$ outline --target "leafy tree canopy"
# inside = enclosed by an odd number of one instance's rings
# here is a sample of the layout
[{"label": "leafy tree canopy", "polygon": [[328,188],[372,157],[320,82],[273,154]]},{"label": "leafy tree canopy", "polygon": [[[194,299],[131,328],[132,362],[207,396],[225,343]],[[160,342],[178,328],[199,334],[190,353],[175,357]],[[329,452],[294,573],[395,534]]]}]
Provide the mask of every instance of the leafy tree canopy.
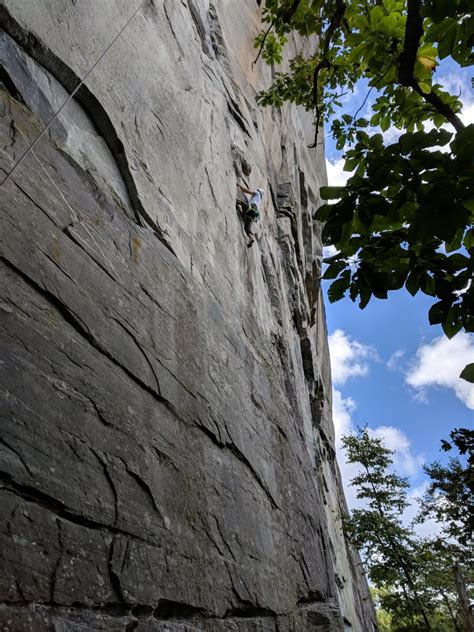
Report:
[{"label": "leafy tree canopy", "polygon": [[408,504],[407,497],[408,481],[391,471],[393,451],[386,448],[380,439],[371,437],[367,428],[361,428],[356,434],[343,437],[342,442],[346,450],[347,462],[361,465],[360,472],[350,481],[357,491],[357,497],[365,502],[365,507],[353,511],[351,517],[345,520],[345,529],[350,540],[361,552],[370,580],[386,594],[382,602],[385,609],[400,617],[401,610],[407,615],[412,630],[431,629],[425,605],[422,601],[416,579],[419,574],[418,569],[417,542],[412,530],[402,525],[401,516]]},{"label": "leafy tree canopy", "polygon": [[[386,448],[380,439],[372,437],[366,427],[356,433],[343,438],[348,463],[359,464],[360,469],[351,481],[364,505],[353,511],[351,516],[344,521],[346,535],[360,551],[371,582],[381,630],[388,632],[410,632],[431,630],[435,632],[454,632],[462,628],[463,602],[459,597],[454,570],[470,586],[473,578],[464,531],[458,528],[463,522],[463,507],[455,505],[456,501],[465,502],[465,483],[457,484],[450,472],[440,483],[444,493],[441,503],[424,500],[424,509],[417,520],[421,522],[433,516],[441,523],[447,535],[462,535],[456,539],[444,537],[421,538],[402,523],[401,514],[408,505],[407,496],[408,481],[393,472],[392,451]],[[451,433],[452,442],[467,453],[472,446],[473,434],[462,428]],[[439,479],[432,479],[432,489],[439,490]],[[436,465],[436,478],[440,466]],[[426,471],[432,476],[429,466]],[[453,524],[457,531],[452,532]]]},{"label": "leafy tree canopy", "polygon": [[[323,205],[315,216],[325,223],[323,235],[325,245],[334,245],[339,252],[326,260],[329,265],[323,278],[334,279],[329,290],[329,300],[337,301],[347,294],[364,309],[372,297],[387,298],[388,292],[404,287],[414,296],[420,291],[436,299],[429,312],[430,324],[441,324],[446,335],[452,338],[459,330],[474,331],[474,293],[472,256],[474,252],[474,125],[465,126],[459,116],[462,106],[460,99],[436,84],[436,67],[445,59],[465,68],[473,63],[474,23],[474,0],[266,0],[263,18],[269,26],[255,40],[260,54],[270,64],[280,64],[289,34],[294,32],[303,37],[319,35],[319,45],[308,54],[294,56],[287,69],[275,73],[272,86],[258,97],[262,104],[281,107],[287,100],[303,106],[315,115],[315,146],[322,121],[329,121],[339,149],[345,149],[345,169],[353,173],[344,187],[321,187],[321,197],[336,202]],[[342,92],[351,90],[363,78],[376,98],[370,101],[372,113],[366,118],[347,113],[333,118]],[[397,142],[388,145],[382,133],[392,126],[402,132]],[[474,365],[468,365],[461,377],[474,382]]]},{"label": "leafy tree canopy", "polygon": [[443,526],[443,532],[450,541],[467,548],[472,542],[472,537],[474,530],[474,431],[467,429],[454,429],[450,435],[451,441],[442,440],[442,449],[449,452],[455,447],[460,455],[450,458],[447,466],[438,461],[424,467],[431,480],[422,502],[420,514],[418,519],[421,523],[428,518],[433,518]]}]

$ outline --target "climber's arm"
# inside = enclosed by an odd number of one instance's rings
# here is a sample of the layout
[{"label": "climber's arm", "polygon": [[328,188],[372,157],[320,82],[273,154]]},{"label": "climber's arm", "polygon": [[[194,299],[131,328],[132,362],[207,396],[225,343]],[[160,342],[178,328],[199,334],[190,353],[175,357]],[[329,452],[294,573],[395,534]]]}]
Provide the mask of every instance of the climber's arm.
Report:
[{"label": "climber's arm", "polygon": [[253,195],[254,191],[252,191],[244,187],[238,183],[237,184],[237,185],[242,192],[251,195]]}]

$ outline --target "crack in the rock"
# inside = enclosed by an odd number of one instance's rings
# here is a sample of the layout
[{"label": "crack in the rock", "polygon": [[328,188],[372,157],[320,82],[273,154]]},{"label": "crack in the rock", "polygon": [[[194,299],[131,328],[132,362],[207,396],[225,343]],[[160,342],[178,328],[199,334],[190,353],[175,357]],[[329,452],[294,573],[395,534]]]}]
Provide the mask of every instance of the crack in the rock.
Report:
[{"label": "crack in the rock", "polygon": [[296,606],[304,604],[326,603],[326,598],[322,592],[317,590],[310,590],[307,594],[298,599]]},{"label": "crack in the rock", "polygon": [[[13,79],[7,70],[3,63],[0,63],[0,84],[2,84],[4,88],[13,99],[22,104],[25,105],[24,99],[18,90],[15,84]],[[10,145],[13,146],[14,142]],[[16,129],[15,134],[16,136]]]},{"label": "crack in the rock", "polygon": [[223,534],[218,520],[216,516],[214,515],[213,515],[219,535],[226,548],[229,552],[234,562],[238,562],[231,548]]},{"label": "crack in the rock", "polygon": [[178,472],[180,472],[180,470],[176,465],[172,459],[165,453],[154,445],[151,445],[152,449],[157,458],[158,461],[161,465],[162,463],[166,464],[174,469]]},{"label": "crack in the rock", "polygon": [[164,3],[163,1],[163,8],[165,16],[170,28],[172,34],[180,51],[181,55],[185,56],[184,55],[184,51],[179,42],[175,31],[170,18],[165,1]]},{"label": "crack in the rock", "polygon": [[277,618],[277,613],[270,609],[254,605],[250,602],[242,602],[241,600],[242,605],[237,607],[232,608],[226,611],[223,617],[224,619],[231,618]]},{"label": "crack in the rock", "polygon": [[244,121],[243,115],[235,101],[229,96],[229,100],[227,100],[228,110],[243,132],[251,139],[251,134],[250,134]]},{"label": "crack in the rock", "polygon": [[[76,601],[66,606],[60,604],[41,601],[27,601],[18,586],[17,588],[21,600],[2,600],[0,604],[5,607],[21,609],[27,609],[30,614],[32,607],[54,611],[56,615],[66,618],[79,616],[83,622],[87,614],[117,618],[122,617],[129,617],[125,630],[135,629],[141,623],[179,620],[194,622],[204,625],[212,621],[221,621],[237,619],[236,624],[239,625],[238,620],[245,619],[255,619],[256,623],[262,619],[273,619],[276,632],[278,631],[278,618],[284,618],[299,610],[307,611],[307,606],[314,602],[303,602],[290,611],[278,613],[270,608],[263,607],[242,599],[233,591],[239,605],[229,608],[220,616],[204,608],[183,602],[175,601],[163,598],[159,599],[157,606],[128,602],[124,599],[119,602],[109,602],[99,606],[93,606]],[[311,612],[312,618],[312,623],[329,623],[328,617],[325,613]],[[117,597],[122,600],[120,580],[113,570],[114,581],[118,590]],[[313,603],[324,603],[317,600]]]},{"label": "crack in the rock", "polygon": [[55,598],[58,571],[63,558],[63,554],[64,548],[62,541],[61,533],[61,529],[62,529],[60,520],[55,520],[58,531],[57,535],[60,552],[56,561],[53,571],[51,575],[50,584],[50,603],[54,604],[56,603]]},{"label": "crack in the rock", "polygon": [[158,604],[153,613],[154,618],[161,620],[178,619],[192,619],[198,616],[202,616],[208,614],[204,608],[181,602],[165,599],[159,599]]},{"label": "crack in the rock", "polygon": [[[236,588],[233,578],[227,563],[226,568],[231,583],[232,591],[237,601],[238,605],[230,608],[225,612],[222,618],[224,619],[231,618],[275,618],[279,615],[270,608],[262,607],[258,602],[254,603],[246,599],[243,599]],[[251,596],[250,591],[241,575],[240,578],[250,598]]]},{"label": "crack in the rock", "polygon": [[281,509],[271,494],[261,477],[256,471],[248,459],[234,443],[225,442],[221,442],[211,430],[201,423],[202,424],[195,424],[195,427],[199,428],[214,444],[220,448],[229,450],[246,468],[250,473],[260,489],[263,491],[272,508],[277,509]]},{"label": "crack in the rock", "polygon": [[208,42],[206,40],[206,29],[199,12],[199,10],[195,5],[193,0],[188,0],[188,4],[191,16],[201,43],[202,50],[207,56],[211,57],[211,52],[209,48]]},{"label": "crack in the rock", "polygon": [[217,58],[220,59],[229,75],[230,73],[229,62],[224,40],[221,26],[216,9],[213,3],[209,3],[209,9],[210,31],[210,36],[212,47]]},{"label": "crack in the rock", "polygon": [[214,203],[215,207],[220,209],[220,207],[217,199],[215,193],[211,178],[206,164],[205,169],[209,186]]},{"label": "crack in the rock", "polygon": [[[53,219],[43,207],[29,195],[25,189],[20,185],[18,183],[15,179],[12,178],[11,181],[32,204],[37,208],[56,226],[57,226],[56,222]],[[1,12],[1,6],[0,9]]]},{"label": "crack in the rock", "polygon": [[164,526],[164,521],[162,513],[155,499],[150,487],[142,477],[138,474],[129,468],[126,469],[128,474],[132,477],[141,489],[142,489],[149,500],[153,508],[160,517],[161,522]]},{"label": "crack in the rock", "polygon": [[76,512],[61,501],[38,489],[32,486],[16,482],[9,472],[0,471],[0,489],[43,508],[61,518],[79,526],[86,528],[105,532],[114,535],[121,535],[130,540],[145,543],[149,546],[159,548],[156,544],[136,535],[112,525],[107,524],[84,516]]},{"label": "crack in the rock", "polygon": [[144,285],[140,280],[139,283],[140,288],[144,293],[152,302],[158,306],[160,310],[173,320],[175,321],[177,320],[175,316],[161,305],[156,298]]},{"label": "crack in the rock", "polygon": [[12,271],[22,278],[24,282],[42,296],[50,305],[54,307],[69,325],[83,338],[92,346],[109,360],[116,366],[123,370],[129,378],[152,396],[157,401],[164,406],[177,417],[182,420],[182,418],[177,412],[173,404],[164,398],[150,386],[144,382],[110,353],[92,334],[85,323],[62,301],[60,297],[55,295],[45,286],[41,286],[34,280],[4,257],[0,255],[0,262],[2,262]]},{"label": "crack in the rock", "polygon": [[157,126],[159,132],[164,142],[165,140],[165,139],[163,131],[163,123],[160,117],[152,110],[150,110],[151,114],[153,115],[157,122],[156,126]]},{"label": "crack in the rock", "polygon": [[113,560],[114,552],[116,544],[116,539],[114,535],[111,543],[108,560],[107,564],[109,573],[110,581],[113,589],[119,599],[121,603],[125,604],[126,600],[123,592],[121,584],[120,577],[116,572],[113,567]]},{"label": "crack in the rock", "polygon": [[41,252],[57,269],[75,285],[77,285],[76,281],[64,270],[54,258],[46,252],[42,250],[41,251]]},{"label": "crack in the rock", "polygon": [[20,453],[15,449],[7,443],[7,442],[4,438],[0,437],[0,445],[3,445],[13,453],[15,454],[31,478],[33,478],[33,474]]},{"label": "crack in the rock", "polygon": [[309,588],[311,584],[311,575],[302,551],[300,551],[298,557],[296,558],[300,567],[302,574],[306,584]]},{"label": "crack in the rock", "polygon": [[142,355],[150,369],[156,383],[156,391],[161,398],[161,390],[159,380],[155,370],[151,361],[140,344],[137,338],[118,318],[112,317],[112,320],[118,324],[122,329],[131,339],[134,343],[137,348]]},{"label": "crack in the rock", "polygon": [[121,285],[117,280],[110,272],[106,267],[93,253],[86,249],[79,239],[76,237],[72,231],[75,227],[75,223],[73,223],[63,229],[63,233],[75,244],[92,259],[105,274],[116,284]]},{"label": "crack in the rock", "polygon": [[205,534],[207,536],[209,540],[216,549],[221,557],[225,559],[226,559],[224,552],[220,547],[219,545],[212,535],[207,527],[204,519],[202,519],[202,527]]},{"label": "crack in the rock", "polygon": [[95,456],[104,472],[104,475],[111,489],[114,500],[114,521],[113,525],[116,526],[118,521],[118,496],[116,487],[113,480],[106,463],[101,457],[96,450],[94,450],[90,445],[90,449]]}]

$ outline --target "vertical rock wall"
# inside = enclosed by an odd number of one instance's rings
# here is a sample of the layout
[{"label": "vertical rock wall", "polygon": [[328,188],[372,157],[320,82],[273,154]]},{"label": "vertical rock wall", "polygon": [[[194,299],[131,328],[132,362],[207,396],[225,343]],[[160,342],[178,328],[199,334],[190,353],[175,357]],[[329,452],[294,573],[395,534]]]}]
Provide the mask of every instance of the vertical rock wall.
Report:
[{"label": "vertical rock wall", "polygon": [[[1,527],[0,629],[14,631],[192,631],[373,631],[373,614],[365,578],[340,529],[344,503],[335,457],[327,334],[319,283],[321,248],[320,227],[313,218],[325,172],[322,150],[307,149],[312,136],[311,120],[295,106],[279,111],[256,106],[256,93],[271,82],[271,70],[260,63],[252,68],[254,37],[260,27],[260,2],[249,0],[147,0],[52,127],[0,191],[0,390],[1,396],[0,485]],[[141,3],[128,0],[0,0],[0,172],[7,173]],[[256,245],[248,250],[236,205],[236,179],[267,191]]]}]

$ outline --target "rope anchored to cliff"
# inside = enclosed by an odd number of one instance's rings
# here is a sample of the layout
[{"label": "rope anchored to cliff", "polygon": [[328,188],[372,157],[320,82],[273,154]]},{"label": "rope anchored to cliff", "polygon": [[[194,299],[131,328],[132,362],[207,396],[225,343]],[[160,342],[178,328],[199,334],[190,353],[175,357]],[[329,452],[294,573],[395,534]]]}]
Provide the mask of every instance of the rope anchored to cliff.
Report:
[{"label": "rope anchored to cliff", "polygon": [[93,71],[106,55],[111,48],[120,37],[148,0],[143,0],[138,7],[112,40],[94,63],[89,69],[72,92],[50,119],[45,128],[41,131],[30,145],[26,149],[7,174],[0,184],[1,187],[10,179],[13,174],[50,128],[58,116],[71,101]]}]

